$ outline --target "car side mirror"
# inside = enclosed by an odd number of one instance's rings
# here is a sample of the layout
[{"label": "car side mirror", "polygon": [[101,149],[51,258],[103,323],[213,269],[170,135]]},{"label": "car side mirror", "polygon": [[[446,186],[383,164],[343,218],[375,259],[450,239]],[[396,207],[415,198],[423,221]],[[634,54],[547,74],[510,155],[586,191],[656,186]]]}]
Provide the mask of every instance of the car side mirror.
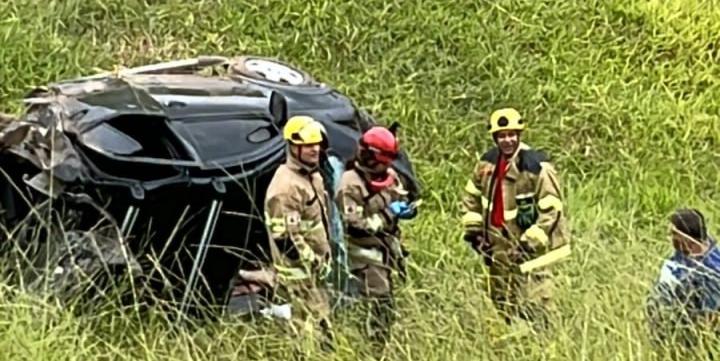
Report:
[{"label": "car side mirror", "polygon": [[287,102],[284,96],[277,91],[273,91],[270,97],[269,106],[269,111],[273,118],[273,122],[280,130],[284,126],[288,119],[288,111]]}]

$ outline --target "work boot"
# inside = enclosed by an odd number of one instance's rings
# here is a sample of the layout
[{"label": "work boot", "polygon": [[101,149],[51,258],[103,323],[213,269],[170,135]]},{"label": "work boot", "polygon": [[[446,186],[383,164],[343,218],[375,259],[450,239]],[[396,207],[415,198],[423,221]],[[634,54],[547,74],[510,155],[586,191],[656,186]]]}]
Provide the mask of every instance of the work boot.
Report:
[{"label": "work boot", "polygon": [[552,332],[553,328],[553,324],[550,318],[550,313],[553,309],[548,309],[539,303],[529,303],[519,311],[519,318],[527,321],[530,325],[533,331],[538,334],[548,334]]},{"label": "work boot", "polygon": [[321,334],[320,335],[321,339],[320,340],[320,346],[322,351],[328,353],[335,353],[335,339],[334,334],[330,325],[327,320],[321,320],[320,323]]},{"label": "work boot", "polygon": [[370,322],[370,339],[384,348],[391,336],[391,328],[395,320],[395,304],[393,298],[390,296],[376,298],[373,303],[371,313],[372,311]]}]

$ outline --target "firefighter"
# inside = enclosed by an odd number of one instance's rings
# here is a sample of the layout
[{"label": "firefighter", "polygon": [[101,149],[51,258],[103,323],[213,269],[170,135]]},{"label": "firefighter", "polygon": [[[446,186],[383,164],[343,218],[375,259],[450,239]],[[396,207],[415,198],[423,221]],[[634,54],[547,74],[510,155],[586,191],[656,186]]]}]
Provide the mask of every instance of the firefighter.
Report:
[{"label": "firefighter", "polygon": [[288,144],[286,161],[276,171],[268,187],[264,205],[266,223],[272,239],[270,246],[278,285],[275,293],[282,301],[289,302],[292,306],[293,319],[299,320],[303,329],[311,332],[320,329],[325,347],[331,346],[332,336],[329,319],[330,310],[328,295],[325,288],[325,278],[330,270],[331,250],[328,238],[328,197],[319,168],[321,152],[327,147],[327,139],[323,125],[309,116],[296,116],[289,119],[283,130],[283,135]]},{"label": "firefighter", "polygon": [[562,192],[555,168],[544,153],[533,149],[520,140],[526,123],[518,111],[512,108],[503,108],[491,113],[488,129],[496,144],[483,155],[466,185],[462,200],[464,212],[462,220],[465,241],[477,252],[483,256],[490,273],[490,295],[496,307],[508,323],[519,319],[531,323],[537,331],[549,325],[548,315],[555,308],[552,299],[553,280],[550,264],[568,255],[570,250],[566,235]]},{"label": "firefighter", "polygon": [[400,178],[391,165],[398,155],[399,143],[394,133],[396,125],[389,128],[375,126],[364,132],[359,140],[356,155],[348,164],[342,177],[336,201],[343,215],[351,277],[351,291],[370,303],[371,315],[367,332],[370,338],[381,346],[385,346],[393,321],[394,306],[392,272],[397,271],[404,275],[403,258],[407,255],[400,241],[399,220],[414,218],[417,213],[416,208],[408,202],[407,195]]}]

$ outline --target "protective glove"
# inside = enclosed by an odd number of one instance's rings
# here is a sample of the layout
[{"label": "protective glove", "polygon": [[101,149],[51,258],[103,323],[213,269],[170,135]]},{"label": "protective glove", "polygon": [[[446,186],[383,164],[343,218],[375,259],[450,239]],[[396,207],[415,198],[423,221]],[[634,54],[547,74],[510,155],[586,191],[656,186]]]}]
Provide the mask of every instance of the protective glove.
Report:
[{"label": "protective glove", "polygon": [[389,206],[392,213],[396,216],[401,219],[412,219],[415,215],[415,209],[411,207],[407,202],[403,201],[393,201]]},{"label": "protective glove", "polygon": [[474,233],[465,233],[463,236],[464,241],[470,244],[473,248],[480,244],[481,243],[479,239],[481,235]]},{"label": "protective glove", "polygon": [[492,249],[490,244],[483,238],[481,234],[475,233],[466,233],[462,236],[464,240],[469,243],[473,250],[483,257],[484,263],[488,266],[492,266]]},{"label": "protective glove", "polygon": [[546,251],[549,244],[549,240],[547,236],[543,230],[536,225],[534,225],[529,228],[521,235],[520,240],[521,245],[522,249],[525,253],[530,254],[542,253]]},{"label": "protective glove", "polygon": [[318,275],[320,280],[328,280],[332,272],[332,264],[329,262],[324,262],[319,265]]},{"label": "protective glove", "polygon": [[366,223],[369,230],[374,233],[377,232],[383,228],[384,224],[384,222],[381,216],[377,214],[374,214],[373,216],[366,219]]},{"label": "protective glove", "polygon": [[324,257],[320,258],[321,257],[315,257],[313,264],[314,267],[320,280],[327,280],[332,272],[332,257],[330,253],[327,253]]}]

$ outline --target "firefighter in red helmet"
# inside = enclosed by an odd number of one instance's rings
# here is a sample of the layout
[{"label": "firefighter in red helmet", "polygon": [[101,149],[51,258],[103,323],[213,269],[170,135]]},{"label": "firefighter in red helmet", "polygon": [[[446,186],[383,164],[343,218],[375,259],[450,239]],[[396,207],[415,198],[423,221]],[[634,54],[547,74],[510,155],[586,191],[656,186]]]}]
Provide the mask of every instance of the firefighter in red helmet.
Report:
[{"label": "firefighter in red helmet", "polygon": [[408,203],[408,194],[398,175],[391,165],[399,154],[399,142],[395,134],[395,125],[389,128],[374,126],[364,132],[360,138],[355,158],[351,161],[343,175],[337,197],[337,202],[342,212],[347,243],[349,266],[351,274],[351,291],[370,302],[372,324],[367,331],[372,340],[377,341],[384,346],[393,320],[394,307],[392,271],[404,272],[401,266],[404,253],[400,240],[399,219],[413,219],[416,215],[416,208]]}]

